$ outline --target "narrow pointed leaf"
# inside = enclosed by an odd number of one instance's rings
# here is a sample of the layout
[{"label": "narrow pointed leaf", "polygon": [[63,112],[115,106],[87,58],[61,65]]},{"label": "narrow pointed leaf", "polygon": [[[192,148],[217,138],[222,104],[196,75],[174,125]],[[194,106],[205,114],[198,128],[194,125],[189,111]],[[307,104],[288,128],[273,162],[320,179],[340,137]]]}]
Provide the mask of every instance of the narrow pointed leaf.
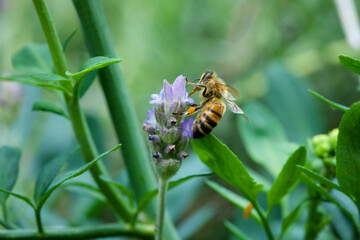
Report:
[{"label": "narrow pointed leaf", "polygon": [[341,104],[336,103],[315,92],[316,91],[308,90],[309,94],[310,93],[319,99],[325,102],[331,106],[342,111],[345,111],[349,109],[350,108]]},{"label": "narrow pointed leaf", "polygon": [[293,185],[297,182],[299,177],[301,173],[300,169],[297,168],[296,165],[304,165],[306,160],[306,147],[302,146],[296,150],[290,157],[284,166],[278,177],[276,179],[268,193],[267,197],[268,207],[268,212],[270,213],[273,207],[278,204],[281,199]]},{"label": "narrow pointed leaf", "polygon": [[[18,176],[19,163],[21,156],[21,150],[18,148],[8,146],[4,146],[0,148],[0,188],[1,188],[5,190],[11,191],[15,184]],[[0,193],[0,204],[5,204],[6,201],[9,195],[4,193]]]},{"label": "narrow pointed leaf", "polygon": [[41,111],[53,113],[68,118],[68,117],[65,113],[63,109],[55,104],[54,103],[43,100],[37,100],[39,101],[35,101],[32,107],[32,111]]},{"label": "narrow pointed leaf", "polygon": [[246,240],[250,238],[246,235],[246,234],[233,224],[231,222],[227,221],[225,221],[224,224],[228,230],[229,229],[238,239],[242,240]]},{"label": "narrow pointed leaf", "polygon": [[[144,208],[158,193],[158,189],[153,189],[153,190],[146,192],[141,198],[138,203],[138,207],[133,220],[135,221],[137,218],[137,216]],[[192,175],[179,179],[175,181],[169,182],[168,186],[168,190],[172,189],[181,184],[193,178],[200,177],[204,177],[213,175],[213,173],[208,173],[206,174],[200,174]]]},{"label": "narrow pointed leaf", "polygon": [[355,73],[360,75],[360,60],[357,59],[349,56],[343,55],[339,55],[339,59],[340,63],[348,69],[354,72]]},{"label": "narrow pointed leaf", "polygon": [[34,197],[35,202],[38,203],[40,199],[46,192],[49,187],[59,172],[64,163],[68,158],[70,156],[61,156],[51,160],[51,161],[44,165],[45,166],[41,169],[35,184]]},{"label": "narrow pointed leaf", "polygon": [[91,71],[98,69],[103,68],[111,64],[118,63],[122,61],[122,59],[120,58],[115,58],[100,56],[96,57],[91,58],[84,63],[80,69],[80,71],[76,73],[66,73],[67,75],[72,77],[75,79],[79,80],[85,77],[85,75],[89,73]]},{"label": "narrow pointed leaf", "polygon": [[35,205],[34,204],[27,196],[20,194],[5,190],[0,188],[0,192],[6,194],[13,196],[24,201],[28,204],[34,209],[35,209]]},{"label": "narrow pointed leaf", "polygon": [[58,83],[56,82],[62,83],[60,82],[66,83],[71,85],[71,80],[63,77],[59,75],[55,74],[42,73],[40,74],[32,74],[31,77],[32,77],[39,80],[52,82],[54,83]]},{"label": "narrow pointed leaf", "polygon": [[339,191],[343,192],[343,191],[340,186],[336,184],[328,179],[317,173],[303,166],[298,165],[297,167],[303,172],[310,177],[316,180],[330,188],[333,188]]},{"label": "narrow pointed leaf", "polygon": [[[209,180],[206,180],[206,184],[222,196],[229,201],[241,209],[244,210],[250,202],[248,200],[237,194],[214,182]],[[255,219],[261,226],[262,224],[262,223],[259,216],[257,211],[251,211],[250,213],[251,217]]]},{"label": "narrow pointed leaf", "polygon": [[360,183],[359,179],[360,173],[360,149],[359,145],[360,141],[360,102],[356,102],[358,103],[353,104],[350,109],[346,111],[340,122],[338,139],[337,146],[336,156],[337,164],[336,173],[339,184],[344,191],[349,195],[355,198],[356,205],[360,208]]},{"label": "narrow pointed leaf", "polygon": [[70,41],[73,37],[77,31],[77,29],[74,29],[69,35],[62,43],[62,48],[64,53],[65,52]]},{"label": "narrow pointed leaf", "polygon": [[210,134],[203,138],[191,141],[193,148],[195,152],[199,157],[202,162],[206,165],[215,173],[220,177],[236,188],[248,199],[253,202],[255,202],[258,194],[262,188],[262,185],[258,184],[254,180],[247,171],[244,165],[237,157],[227,146],[220,142],[217,138]]},{"label": "narrow pointed leaf", "polygon": [[88,163],[81,167],[75,170],[66,173],[58,177],[54,180],[52,184],[39,200],[37,208],[40,209],[53,192],[63,183],[84,173],[88,170],[102,158],[114,151],[118,149],[121,145],[122,144],[120,144],[108,151],[100,155]]},{"label": "narrow pointed leaf", "polygon": [[66,88],[62,86],[60,86],[56,84],[45,83],[35,78],[30,75],[13,75],[11,76],[0,76],[0,81],[12,81],[21,83],[26,84],[42,87],[46,89],[53,89],[61,91],[66,94],[70,96],[73,94]]},{"label": "narrow pointed leaf", "polygon": [[301,214],[302,207],[303,202],[301,202],[292,212],[283,219],[282,223],[281,232],[279,238],[280,239],[294,222],[298,219],[300,212]]},{"label": "narrow pointed leaf", "polygon": [[318,192],[323,196],[329,201],[335,204],[349,219],[353,222],[355,226],[358,226],[358,224],[353,215],[346,209],[329,193],[327,189],[326,189],[320,185],[315,183],[313,180],[303,173],[301,176],[301,180],[307,185],[313,189]]}]

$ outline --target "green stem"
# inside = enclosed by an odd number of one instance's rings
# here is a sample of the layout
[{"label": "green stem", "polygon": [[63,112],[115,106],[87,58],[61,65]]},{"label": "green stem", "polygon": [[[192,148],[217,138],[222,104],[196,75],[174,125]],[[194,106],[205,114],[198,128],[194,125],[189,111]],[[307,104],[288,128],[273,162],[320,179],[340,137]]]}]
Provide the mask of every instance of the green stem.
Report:
[{"label": "green stem", "polygon": [[107,237],[120,236],[126,236],[135,237],[141,239],[154,239],[154,225],[144,224],[136,224],[134,227],[130,224],[106,224],[107,225],[81,227],[61,229],[47,229],[46,232],[40,235],[34,230],[28,230],[20,229],[22,230],[1,231],[0,235],[0,239],[60,239],[58,240],[67,239],[91,239]]},{"label": "green stem", "polygon": [[[121,149],[132,187],[135,191],[136,199],[139,201],[146,192],[150,191],[156,187],[156,182],[149,157],[148,151],[141,133],[141,127],[136,115],[134,106],[129,94],[125,79],[118,64],[105,67],[99,71],[100,77],[100,82],[105,95],[112,120],[119,141],[123,144]],[[72,0],[78,14],[81,24],[88,50],[91,56],[99,56],[99,55],[116,57],[116,54],[108,25],[106,21],[104,12],[100,1],[94,0]],[[165,213],[164,233],[167,239],[180,239],[169,216]],[[156,215],[156,201],[152,200],[145,209],[146,214],[155,221]]]},{"label": "green stem", "polygon": [[273,240],[274,238],[269,225],[267,218],[266,219],[265,215],[260,207],[257,202],[252,202],[253,205],[255,210],[257,211],[260,217],[263,224],[264,228],[269,240]]},{"label": "green stem", "polygon": [[36,209],[35,212],[36,221],[38,230],[38,232],[41,236],[44,232],[44,231],[41,219],[41,213],[40,209]]},{"label": "green stem", "polygon": [[168,183],[168,181],[167,179],[163,180],[164,179],[159,178],[158,189],[158,205],[157,212],[156,227],[156,231],[155,240],[161,240],[162,238],[162,232],[163,228],[164,216],[166,205],[166,195]]},{"label": "green stem", "polygon": [[[80,145],[82,153],[86,162],[89,162],[95,158],[98,154],[83,113],[80,108],[79,101],[76,92],[74,98],[64,95],[65,100],[72,124],[75,135]],[[44,0],[33,0],[33,2],[42,26],[55,66],[57,73],[65,77],[68,77],[64,74],[68,69],[62,47],[46,4]],[[108,176],[108,174],[101,162],[99,162],[91,168],[90,171],[94,179],[109,202],[114,209],[124,220],[129,221],[131,220],[132,210],[123,197],[117,188],[101,180],[99,176],[103,175]]]}]

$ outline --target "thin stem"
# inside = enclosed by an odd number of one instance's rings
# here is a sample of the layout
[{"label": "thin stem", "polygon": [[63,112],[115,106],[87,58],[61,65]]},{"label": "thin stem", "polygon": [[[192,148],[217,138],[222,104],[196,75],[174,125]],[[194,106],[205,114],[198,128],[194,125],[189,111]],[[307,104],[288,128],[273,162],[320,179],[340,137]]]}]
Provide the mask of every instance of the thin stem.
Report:
[{"label": "thin stem", "polygon": [[[77,139],[80,145],[82,153],[86,162],[89,162],[95,158],[98,154],[94,141],[91,135],[83,113],[80,108],[79,100],[77,96],[71,97],[64,95],[65,100],[74,132]],[[65,77],[66,77],[65,73],[68,69],[66,61],[59,38],[45,2],[44,0],[33,0],[33,2],[42,26],[55,66],[57,73]],[[108,174],[101,162],[97,162],[90,170],[91,173],[98,186],[114,209],[124,220],[129,221],[131,220],[132,210],[123,197],[117,188],[101,180],[99,176],[103,175],[108,176]]]},{"label": "thin stem", "polygon": [[137,224],[133,226],[129,224],[105,224],[107,225],[92,226],[71,228],[59,229],[47,229],[45,233],[39,235],[36,231],[32,230],[28,230],[20,229],[22,230],[1,231],[0,235],[0,239],[66,239],[91,239],[107,237],[118,236],[126,236],[135,237],[141,239],[153,239],[154,235],[154,225],[144,224]]},{"label": "thin stem", "polygon": [[157,210],[156,229],[156,233],[155,240],[161,240],[162,238],[162,234],[164,218],[164,214],[166,206],[166,195],[168,183],[168,179],[163,179],[159,178],[158,185],[158,206]]},{"label": "thin stem", "polygon": [[44,231],[41,219],[41,214],[40,209],[36,209],[35,212],[36,221],[38,230],[38,233],[42,235],[44,232]]},{"label": "thin stem", "polygon": [[273,240],[274,238],[269,225],[268,221],[259,205],[258,204],[258,203],[254,201],[255,202],[252,202],[253,205],[255,209],[258,213],[260,217],[263,224],[264,228],[269,240]]}]

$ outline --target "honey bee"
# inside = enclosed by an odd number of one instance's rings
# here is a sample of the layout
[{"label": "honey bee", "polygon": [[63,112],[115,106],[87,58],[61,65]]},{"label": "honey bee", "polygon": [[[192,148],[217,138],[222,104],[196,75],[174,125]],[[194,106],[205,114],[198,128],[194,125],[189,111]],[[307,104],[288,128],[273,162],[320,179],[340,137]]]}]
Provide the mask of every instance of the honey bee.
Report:
[{"label": "honey bee", "polygon": [[[249,122],[249,120],[240,107],[235,104],[233,94],[238,98],[239,94],[237,90],[225,84],[223,80],[217,77],[216,73],[209,71],[207,71],[202,74],[201,78],[194,80],[199,80],[199,83],[189,82],[186,78],[186,82],[190,85],[195,86],[195,89],[188,95],[190,96],[201,89],[201,95],[204,99],[200,105],[192,104],[188,110],[173,114],[180,116],[184,116],[191,115],[201,110],[202,111],[197,117],[192,127],[193,133],[193,138],[196,139],[201,138],[207,135],[216,127],[225,111],[227,105],[229,109],[233,112],[237,114],[242,114]],[[225,100],[226,104],[224,104],[223,99]]]}]

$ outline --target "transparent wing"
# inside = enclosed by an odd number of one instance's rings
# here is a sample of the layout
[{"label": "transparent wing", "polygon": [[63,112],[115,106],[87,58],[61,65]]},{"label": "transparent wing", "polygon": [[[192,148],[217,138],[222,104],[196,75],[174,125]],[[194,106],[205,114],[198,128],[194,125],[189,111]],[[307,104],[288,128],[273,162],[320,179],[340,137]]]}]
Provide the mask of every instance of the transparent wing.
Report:
[{"label": "transparent wing", "polygon": [[233,113],[240,114],[248,121],[250,122],[250,121],[241,108],[234,102],[230,99],[226,97],[223,98],[226,100],[226,103],[228,107]]}]

